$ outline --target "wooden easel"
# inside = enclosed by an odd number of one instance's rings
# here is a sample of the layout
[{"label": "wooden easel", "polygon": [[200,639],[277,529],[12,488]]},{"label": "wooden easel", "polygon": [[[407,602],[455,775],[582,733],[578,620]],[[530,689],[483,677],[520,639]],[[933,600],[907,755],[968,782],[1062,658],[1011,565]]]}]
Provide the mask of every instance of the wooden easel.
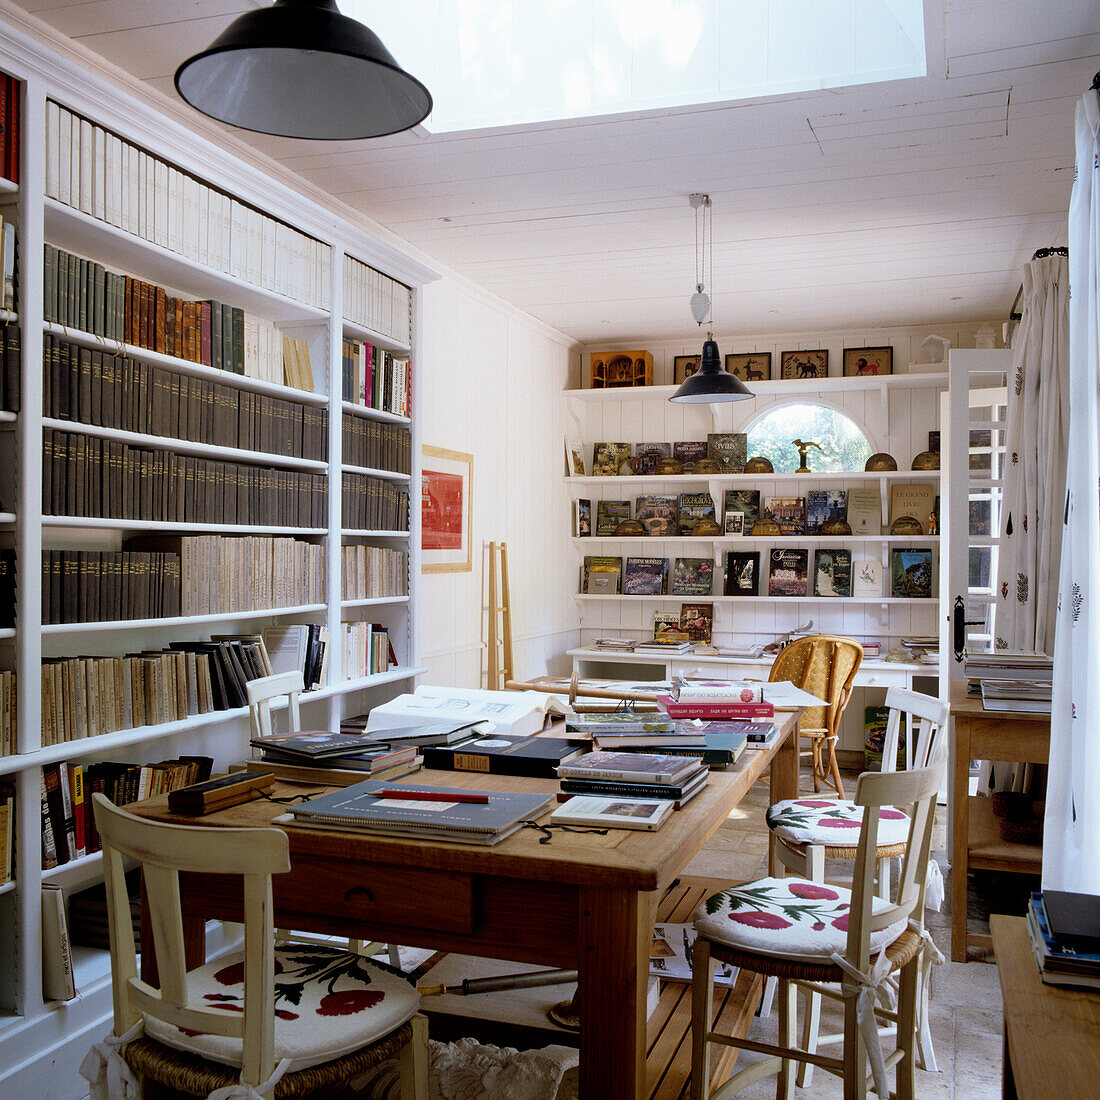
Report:
[{"label": "wooden easel", "polygon": [[514,668],[509,586],[506,543],[489,542],[488,668],[486,686],[488,690],[503,690],[514,677]]}]

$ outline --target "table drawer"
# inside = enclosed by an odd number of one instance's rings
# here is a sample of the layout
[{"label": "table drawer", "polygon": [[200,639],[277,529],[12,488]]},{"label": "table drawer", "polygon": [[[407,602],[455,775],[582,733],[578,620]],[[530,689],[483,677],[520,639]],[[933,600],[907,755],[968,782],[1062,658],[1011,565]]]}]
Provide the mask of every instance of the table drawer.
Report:
[{"label": "table drawer", "polygon": [[471,877],[465,874],[411,868],[394,865],[362,864],[352,860],[336,860],[313,856],[296,855],[290,872],[273,879],[276,909],[279,914],[324,914],[354,922],[391,924],[428,929],[442,928],[470,934],[474,927],[474,884]]}]

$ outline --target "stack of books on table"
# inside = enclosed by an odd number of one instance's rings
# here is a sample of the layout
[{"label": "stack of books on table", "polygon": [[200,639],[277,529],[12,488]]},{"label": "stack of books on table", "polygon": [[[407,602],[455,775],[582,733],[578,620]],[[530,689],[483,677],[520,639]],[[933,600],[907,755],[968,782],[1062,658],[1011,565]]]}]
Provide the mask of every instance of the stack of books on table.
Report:
[{"label": "stack of books on table", "polygon": [[661,654],[674,654],[690,652],[693,643],[689,640],[681,638],[664,639],[660,638],[638,642],[634,648],[634,652],[638,653]]},{"label": "stack of books on table", "polygon": [[1017,711],[1049,713],[1053,673],[1053,659],[1046,654],[1034,651],[1001,650],[988,653],[967,653],[964,663],[964,673],[968,679],[967,693],[973,697],[982,697],[984,709],[996,711]]},{"label": "stack of books on table", "polygon": [[1049,984],[1100,988],[1100,896],[1050,890],[1032,893],[1028,906],[1027,917],[1028,934],[1042,980]]},{"label": "stack of books on table", "polygon": [[553,803],[553,795],[527,792],[481,791],[430,785],[393,786],[377,780],[368,780],[292,807],[276,820],[281,823],[310,828],[333,829],[416,838],[432,842],[451,841],[484,845],[495,844],[518,829],[525,821],[537,818]]},{"label": "stack of books on table", "polygon": [[269,770],[283,780],[322,783],[353,782],[364,774],[380,779],[394,779],[411,774],[420,768],[422,759],[415,744],[393,745],[381,743],[370,735],[319,731],[301,731],[291,734],[252,739],[251,744],[261,752],[261,759],[246,763],[246,770]]},{"label": "stack of books on table", "polygon": [[557,801],[564,803],[551,816],[554,823],[655,830],[673,810],[678,809],[698,793],[706,783],[709,767],[696,758],[676,755],[603,751],[594,751],[559,767],[560,788]]},{"label": "stack of books on table", "polygon": [[700,719],[706,721],[725,721],[737,719],[770,719],[774,717],[774,706],[763,699],[762,685],[757,683],[706,681],[682,684],[675,695],[658,695],[658,705],[673,719]]},{"label": "stack of books on table", "polygon": [[633,651],[637,644],[637,639],[617,637],[607,637],[597,639],[594,644],[595,648],[600,649],[615,650],[628,652]]}]

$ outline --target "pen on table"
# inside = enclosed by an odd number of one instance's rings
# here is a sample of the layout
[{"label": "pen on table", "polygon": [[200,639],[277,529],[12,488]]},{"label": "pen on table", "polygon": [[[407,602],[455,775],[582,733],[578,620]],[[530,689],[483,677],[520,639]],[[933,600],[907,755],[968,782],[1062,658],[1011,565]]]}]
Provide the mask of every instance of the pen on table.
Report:
[{"label": "pen on table", "polygon": [[420,801],[433,801],[488,804],[490,800],[488,794],[474,793],[453,793],[430,791],[391,789],[385,789],[373,792],[375,797],[385,799],[404,799]]}]

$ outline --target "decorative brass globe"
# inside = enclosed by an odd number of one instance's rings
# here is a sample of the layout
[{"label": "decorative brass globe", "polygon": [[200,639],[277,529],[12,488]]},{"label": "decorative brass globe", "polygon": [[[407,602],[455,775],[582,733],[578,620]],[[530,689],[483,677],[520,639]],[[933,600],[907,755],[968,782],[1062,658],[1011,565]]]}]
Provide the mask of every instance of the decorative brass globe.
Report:
[{"label": "decorative brass globe", "polygon": [[715,459],[707,457],[703,457],[698,459],[694,462],[692,472],[696,474],[717,474],[722,472],[720,463]]},{"label": "decorative brass globe", "polygon": [[820,534],[829,536],[838,535],[851,535],[852,531],[851,527],[845,520],[838,518],[830,518],[822,523],[820,530]]},{"label": "decorative brass globe", "polygon": [[774,472],[773,465],[770,460],[762,456],[753,456],[746,461],[744,468],[744,472],[748,474],[755,474],[770,473]]},{"label": "decorative brass globe", "polygon": [[635,519],[627,519],[622,521],[616,526],[615,533],[615,537],[631,537],[646,536],[646,531],[644,525],[639,521]]},{"label": "decorative brass globe", "polygon": [[940,469],[940,454],[936,452],[926,450],[919,453],[914,457],[911,467],[912,471],[928,471]]},{"label": "decorative brass globe", "polygon": [[896,518],[890,525],[890,535],[920,535],[924,534],[924,528],[920,521],[915,517],[908,515],[904,515]]},{"label": "decorative brass globe", "polygon": [[722,534],[722,528],[716,521],[708,517],[705,517],[698,520],[695,524],[692,530],[692,535],[697,536],[714,537]]},{"label": "decorative brass globe", "polygon": [[681,460],[673,457],[665,456],[658,461],[656,468],[656,473],[660,475],[674,475],[683,473],[683,464]]},{"label": "decorative brass globe", "polygon": [[751,536],[767,536],[782,535],[782,530],[779,524],[773,519],[766,517],[761,517],[754,522],[751,532]]},{"label": "decorative brass globe", "polygon": [[891,455],[885,452],[878,452],[870,456],[865,464],[865,471],[871,472],[894,471],[898,469],[896,461]]}]

